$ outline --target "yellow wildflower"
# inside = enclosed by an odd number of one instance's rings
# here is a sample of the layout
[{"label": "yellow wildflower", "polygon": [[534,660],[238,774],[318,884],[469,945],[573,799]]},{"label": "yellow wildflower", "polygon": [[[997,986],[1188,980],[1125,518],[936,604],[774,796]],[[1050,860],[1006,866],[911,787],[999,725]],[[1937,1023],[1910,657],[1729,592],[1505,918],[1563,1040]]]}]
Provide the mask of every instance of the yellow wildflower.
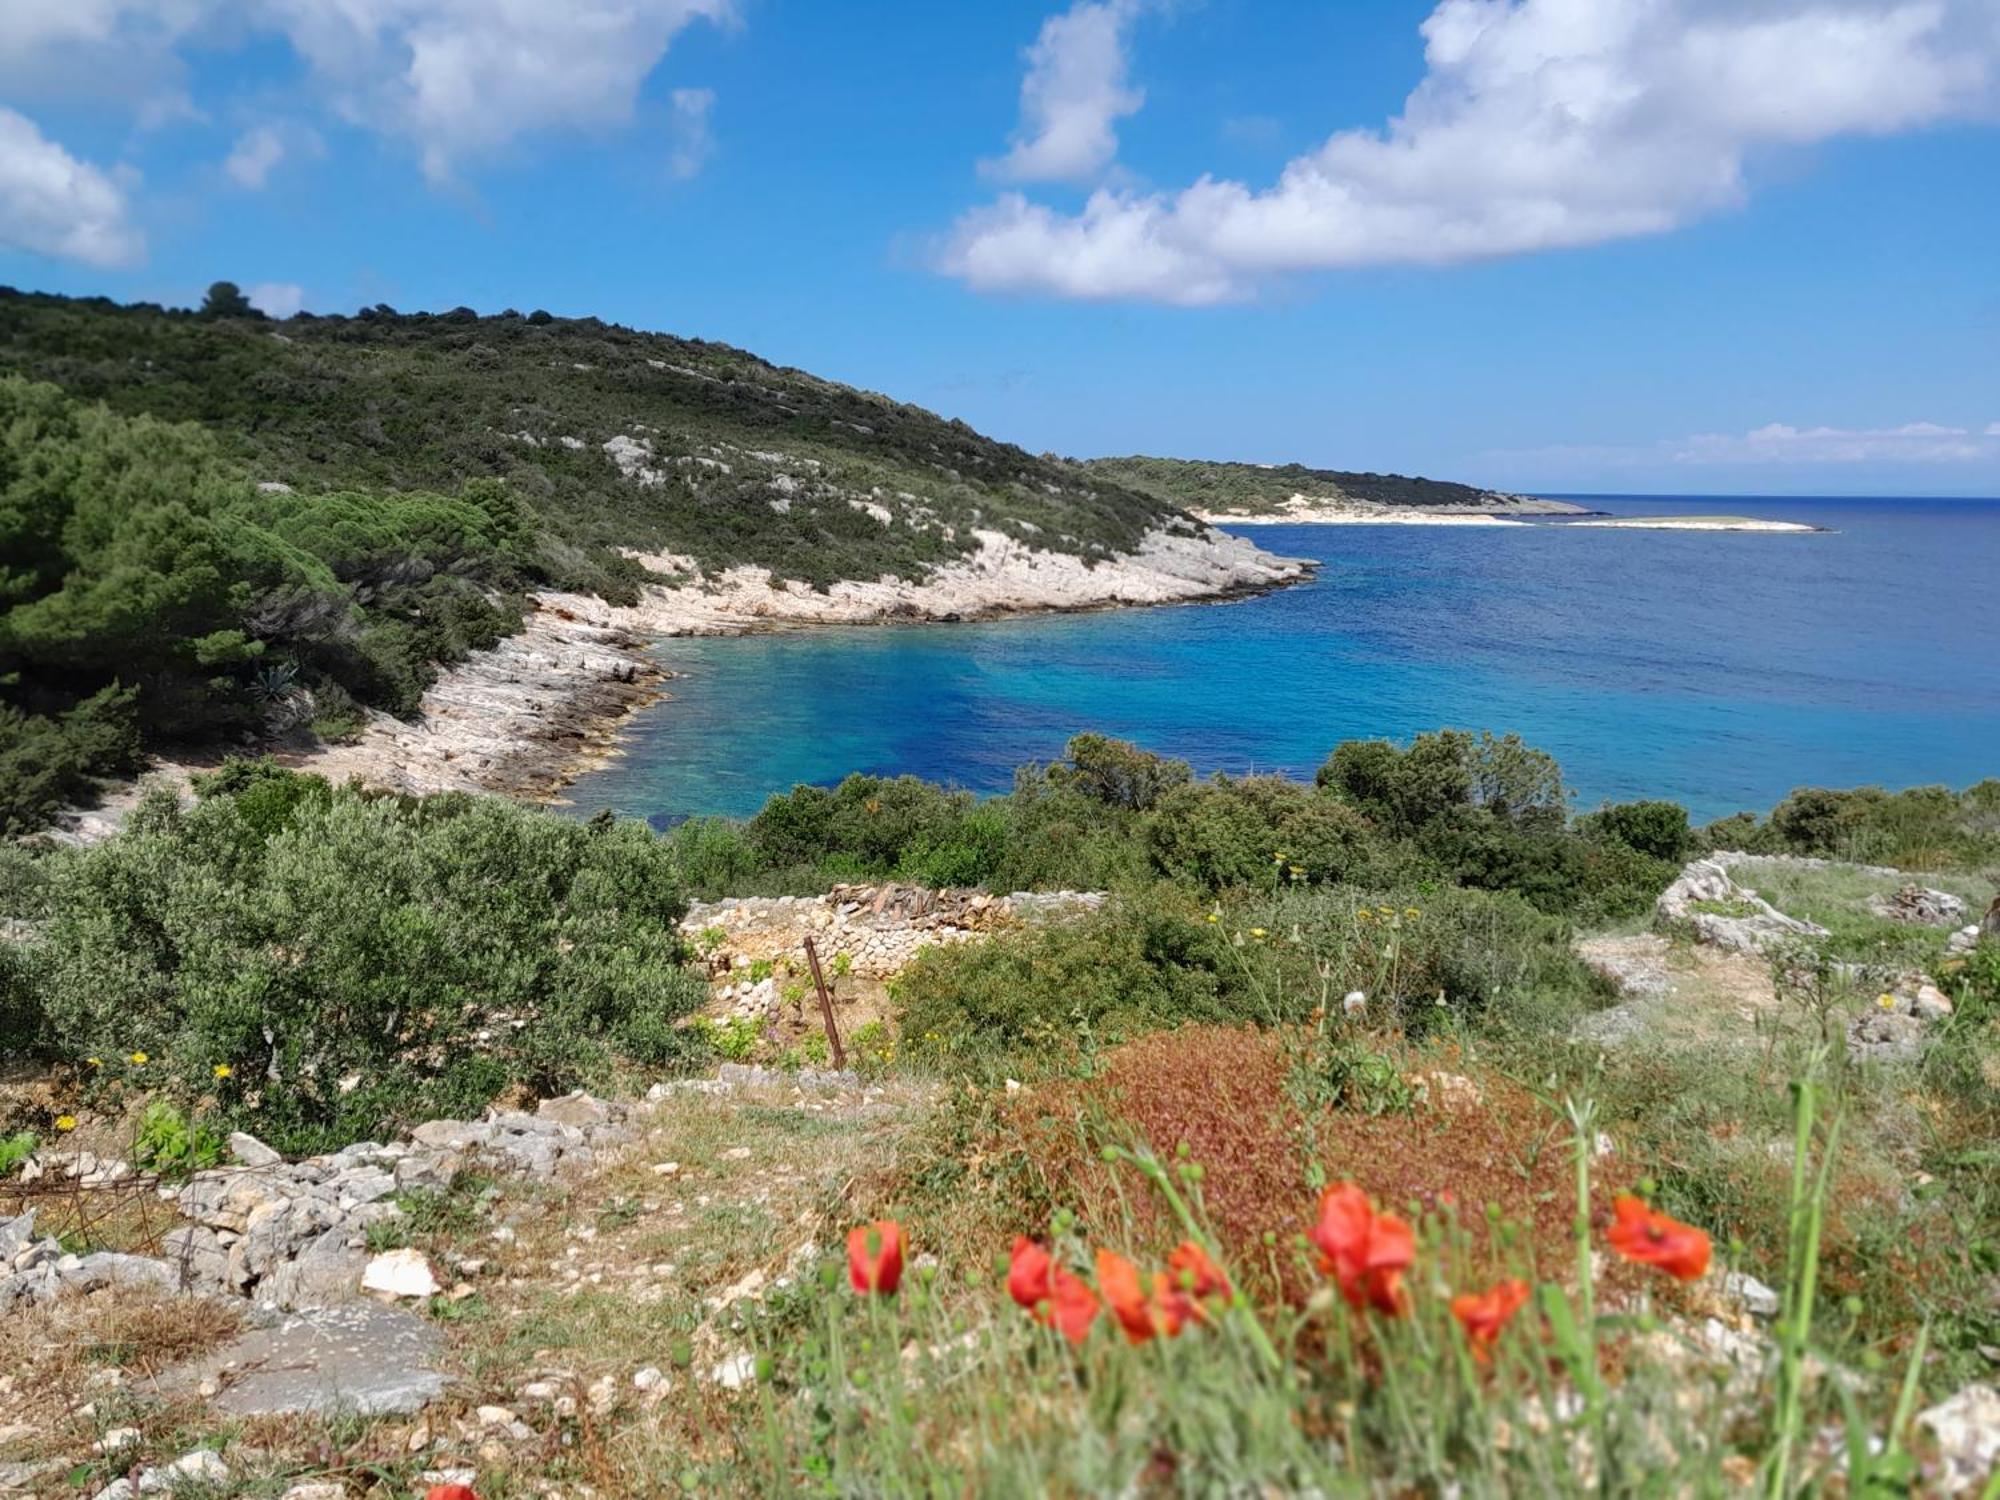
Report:
[{"label": "yellow wildflower", "polygon": [[72,1131],[77,1127],[78,1121],[74,1115],[65,1114],[57,1117],[54,1123],[56,1130],[60,1132],[67,1132]]},{"label": "yellow wildflower", "polygon": [[1263,939],[1267,934],[1266,929],[1259,927],[1253,927],[1250,931],[1252,938]]},{"label": "yellow wildflower", "polygon": [[148,1054],[143,1051],[135,1051],[129,1055],[129,1062],[136,1066],[143,1066],[150,1060]]},{"label": "yellow wildflower", "polygon": [[213,1076],[218,1080],[225,1080],[233,1075],[233,1067],[226,1063],[219,1063],[213,1069]]},{"label": "yellow wildflower", "polygon": [[86,1059],[87,1066],[97,1068],[102,1066],[102,1059],[94,1056]]},{"label": "yellow wildflower", "polygon": [[1885,1011],[1894,1009],[1896,1004],[1894,996],[1888,993],[1882,993],[1878,999],[1878,1005]]},{"label": "yellow wildflower", "polygon": [[1212,924],[1219,924],[1219,914],[1215,912],[1210,912],[1207,917],[1207,921]]},{"label": "yellow wildflower", "polygon": [[1413,921],[1419,918],[1421,914],[1418,908],[1412,906],[1405,909],[1404,915],[1409,920]]}]

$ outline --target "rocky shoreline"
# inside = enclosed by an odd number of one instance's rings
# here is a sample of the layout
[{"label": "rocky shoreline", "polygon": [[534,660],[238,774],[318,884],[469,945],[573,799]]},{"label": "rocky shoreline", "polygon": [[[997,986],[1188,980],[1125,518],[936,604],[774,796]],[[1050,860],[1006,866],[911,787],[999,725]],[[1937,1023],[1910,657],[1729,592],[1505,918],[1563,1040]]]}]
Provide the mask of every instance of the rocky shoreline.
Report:
[{"label": "rocky shoreline", "polygon": [[1002,616],[1228,600],[1270,591],[1311,576],[1311,561],[1275,556],[1244,540],[1206,529],[1191,536],[1156,530],[1134,552],[1092,565],[1073,555],[1035,550],[998,533],[982,532],[980,550],[916,583],[896,578],[838,582],[823,592],[752,566],[705,575],[691,557],[639,555],[650,571],[691,581],[645,588],[639,603],[621,607],[589,595],[544,593],[521,633],[451,669],[427,693],[413,723],[378,714],[355,743],[298,750],[279,757],[299,769],[415,793],[461,790],[494,792],[525,800],[547,800],[611,754],[631,713],[670,696],[667,674],[644,653],[656,640],[682,636],[725,636],[834,624],[947,623]]}]

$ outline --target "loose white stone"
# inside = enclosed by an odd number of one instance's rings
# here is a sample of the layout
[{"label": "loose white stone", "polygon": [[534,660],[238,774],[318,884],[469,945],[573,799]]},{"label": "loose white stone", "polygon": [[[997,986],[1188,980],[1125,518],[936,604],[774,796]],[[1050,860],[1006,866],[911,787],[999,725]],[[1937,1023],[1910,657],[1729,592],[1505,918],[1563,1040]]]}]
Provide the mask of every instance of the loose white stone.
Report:
[{"label": "loose white stone", "polygon": [[405,1248],[382,1253],[373,1258],[364,1270],[362,1284],[364,1290],[405,1298],[424,1298],[437,1294],[439,1286],[428,1260],[419,1250]]}]

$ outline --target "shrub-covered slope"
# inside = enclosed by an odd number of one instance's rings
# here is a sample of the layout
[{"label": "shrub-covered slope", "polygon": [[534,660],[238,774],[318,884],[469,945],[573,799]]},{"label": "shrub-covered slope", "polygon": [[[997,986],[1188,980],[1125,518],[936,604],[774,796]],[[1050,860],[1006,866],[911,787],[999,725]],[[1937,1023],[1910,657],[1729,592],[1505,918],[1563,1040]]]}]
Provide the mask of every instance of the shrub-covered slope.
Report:
[{"label": "shrub-covered slope", "polygon": [[1135,456],[1087,460],[1080,466],[1096,478],[1142,492],[1166,504],[1191,510],[1253,514],[1272,511],[1297,494],[1324,501],[1353,501],[1420,508],[1494,507],[1511,500],[1511,496],[1459,483],[1396,475],[1315,469],[1300,464],[1268,465]]},{"label": "shrub-covered slope", "polygon": [[353,317],[223,315],[0,291],[0,370],[51,382],[117,412],[202,423],[255,479],[309,489],[340,487],[454,492],[470,479],[501,479],[533,506],[551,535],[545,559],[572,584],[602,592],[634,579],[612,548],[690,555],[705,567],[752,562],[820,586],[842,578],[908,577],[977,549],[976,530],[996,530],[1037,548],[1096,558],[1135,546],[1148,530],[1179,521],[1174,503],[1076,466],[1032,455],[923,409],[769,363],[732,347],[538,312],[401,314],[382,306]]}]

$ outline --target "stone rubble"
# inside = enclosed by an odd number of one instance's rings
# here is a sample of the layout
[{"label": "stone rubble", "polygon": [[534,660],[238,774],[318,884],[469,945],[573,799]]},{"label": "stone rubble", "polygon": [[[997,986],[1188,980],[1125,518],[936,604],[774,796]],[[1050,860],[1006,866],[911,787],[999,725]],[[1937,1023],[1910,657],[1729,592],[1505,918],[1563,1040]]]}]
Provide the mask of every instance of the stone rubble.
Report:
[{"label": "stone rubble", "polygon": [[1963,923],[1968,911],[1967,903],[1956,895],[1907,883],[1891,895],[1871,897],[1867,905],[1871,913],[1886,919],[1909,924],[1956,927]]},{"label": "stone rubble", "polygon": [[[866,978],[890,978],[909,964],[923,947],[975,940],[1030,921],[1067,919],[1099,908],[1107,898],[1096,892],[1018,892],[1002,897],[971,889],[940,889],[891,883],[883,885],[841,885],[818,897],[729,898],[692,905],[680,925],[683,936],[705,956],[712,974],[725,977],[760,961],[784,961],[804,975],[804,941],[811,936],[830,979],[837,959],[844,954],[851,972]],[[724,998],[736,1000],[742,1012],[761,1020],[777,1011],[782,996],[772,977],[726,983]]]},{"label": "stone rubble", "polygon": [[[231,1138],[239,1164],[198,1172],[178,1188],[161,1188],[184,1221],[166,1233],[159,1257],[103,1253],[66,1255],[54,1238],[34,1239],[34,1211],[0,1223],[0,1310],[104,1287],[144,1287],[230,1297],[287,1309],[335,1306],[376,1290],[405,1297],[426,1296],[414,1266],[368,1253],[370,1228],[400,1216],[396,1193],[445,1191],[474,1157],[506,1170],[546,1179],[561,1169],[588,1167],[603,1150],[630,1139],[629,1107],[576,1094],[542,1101],[534,1112],[495,1111],[482,1121],[437,1120],[416,1127],[409,1142],[360,1144],[292,1163],[246,1134]],[[371,1264],[385,1262],[380,1288],[363,1285]]]}]

